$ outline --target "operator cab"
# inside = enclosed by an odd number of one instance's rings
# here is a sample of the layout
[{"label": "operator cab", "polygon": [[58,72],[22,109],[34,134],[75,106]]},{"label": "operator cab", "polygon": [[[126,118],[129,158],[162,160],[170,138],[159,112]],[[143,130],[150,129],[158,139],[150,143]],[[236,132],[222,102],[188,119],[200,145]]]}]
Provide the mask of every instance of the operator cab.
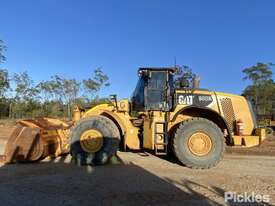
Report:
[{"label": "operator cab", "polygon": [[132,96],[131,100],[132,106],[132,110],[137,112],[142,111],[170,111],[172,108],[172,102],[174,90],[173,81],[173,77],[175,72],[175,68],[140,68],[138,71],[139,76],[139,80]]}]

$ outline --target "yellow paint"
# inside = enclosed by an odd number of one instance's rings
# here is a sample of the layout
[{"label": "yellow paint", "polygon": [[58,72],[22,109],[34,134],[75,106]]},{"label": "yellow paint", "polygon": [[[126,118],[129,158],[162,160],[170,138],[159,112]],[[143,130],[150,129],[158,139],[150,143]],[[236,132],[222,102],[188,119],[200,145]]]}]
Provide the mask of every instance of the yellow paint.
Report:
[{"label": "yellow paint", "polygon": [[20,124],[27,127],[32,128],[36,128],[40,129],[40,134],[45,146],[46,149],[48,145],[54,145],[55,150],[54,151],[50,151],[50,155],[55,157],[60,155],[63,154],[68,153],[69,149],[69,143],[68,139],[69,133],[69,129],[70,125],[63,121],[58,119],[48,118],[37,118],[39,119],[29,120],[22,120],[18,122]]},{"label": "yellow paint", "polygon": [[[124,145],[131,149],[140,149],[140,141],[138,136],[139,128],[134,126],[131,121],[134,118],[129,115],[130,107],[129,100],[125,99],[117,102],[117,108],[114,103],[106,104],[101,104],[94,107],[85,112],[82,116],[82,118],[97,115],[104,115],[111,118],[115,120],[121,129],[122,134],[124,138]],[[234,112],[236,120],[241,119],[244,123],[244,136],[251,136],[254,128],[253,121],[247,102],[244,97],[236,95],[218,92],[213,92],[202,90],[194,90],[192,94],[207,94],[212,96],[213,102],[206,107],[207,108],[219,114],[225,118],[226,116],[223,112],[222,108],[221,103],[222,98],[229,98],[231,99]],[[161,122],[165,121],[165,112],[154,111],[150,112],[140,112],[140,114],[144,114],[145,116],[143,127],[143,147],[149,149],[154,149],[155,127],[155,122]],[[168,118],[168,130],[172,129],[174,125],[176,125],[185,120],[192,117],[191,115],[181,114],[180,115],[179,111],[191,105],[178,105],[174,110],[169,113]],[[163,142],[163,135],[157,135],[157,142],[159,143]],[[247,144],[247,145],[252,144],[248,137],[243,138]],[[158,132],[163,132],[163,127],[162,129],[160,125],[156,128]],[[184,91],[177,90],[176,93],[183,93]],[[236,138],[236,144],[239,141],[243,141]],[[201,116],[198,112],[195,116]],[[254,144],[257,141],[253,138]]]},{"label": "yellow paint", "polygon": [[183,93],[192,94],[190,93],[195,94],[211,94],[211,91],[205,90],[196,89],[194,90],[176,90],[176,93]]},{"label": "yellow paint", "polygon": [[125,112],[129,113],[130,109],[129,104],[129,100],[127,99],[123,99],[119,101],[118,104],[118,110],[121,112]]},{"label": "yellow paint", "polygon": [[[218,113],[220,113],[218,104],[217,99],[214,92],[212,92],[201,90],[196,90],[191,94],[204,94],[211,95],[213,102],[204,108],[208,109],[207,108],[212,110]],[[173,118],[174,120],[175,114],[176,116],[178,112],[183,109],[190,106],[191,105],[187,105],[181,104],[182,105],[177,105],[174,111],[170,112],[170,122]],[[183,91],[180,90],[175,93],[184,93],[184,91]],[[178,121],[177,119],[175,123],[173,121],[173,125],[174,124],[178,123],[179,119]],[[189,94],[190,93],[191,95],[190,91],[185,93]],[[186,119],[185,117],[184,119]]]},{"label": "yellow paint", "polygon": [[183,114],[179,114],[173,122],[171,120],[168,124],[168,130],[169,130],[174,126],[188,119],[192,118],[192,116]]},{"label": "yellow paint", "polygon": [[98,115],[100,114],[100,110],[102,110],[110,108],[111,105],[109,104],[100,104],[90,109],[83,114],[82,117],[83,118],[94,115]]},{"label": "yellow paint", "polygon": [[[232,102],[233,111],[235,116],[235,120],[237,120],[241,119],[244,123],[244,135],[252,135],[255,126],[253,120],[253,118],[246,99],[244,97],[237,95],[219,92],[212,92],[200,90],[196,90],[192,93],[195,94],[208,94],[212,96],[213,102],[205,108],[214,111],[219,114],[225,119],[226,119],[226,114],[223,113],[222,105],[221,104],[221,100],[224,98],[230,98]],[[192,117],[188,116],[190,117],[184,115],[178,115],[179,111],[184,109],[185,108],[191,106],[189,105],[178,105],[175,109],[175,110],[170,113],[170,120],[171,122],[174,118],[176,120],[174,121],[169,123],[169,129],[173,127],[173,125],[180,123],[180,122],[185,120]],[[235,126],[236,128],[235,122],[233,122],[233,128],[235,133]],[[176,93],[184,93],[184,91],[176,91]],[[200,116],[199,112],[196,116]],[[189,95],[190,91],[187,92],[185,91]]]},{"label": "yellow paint", "polygon": [[260,140],[261,142],[265,140],[266,138],[266,130],[263,128],[256,128],[255,132],[255,136],[256,135],[260,137]]},{"label": "yellow paint", "polygon": [[[257,129],[254,131],[255,124],[254,126],[252,115],[247,102],[244,97],[232,94],[218,92],[214,92],[206,90],[194,89],[196,90],[177,90],[176,93],[197,94],[211,95],[213,102],[205,108],[220,114],[225,120],[228,115],[223,112],[221,101],[224,98],[231,98],[233,110],[231,115],[235,114],[235,120],[242,120],[244,123],[244,136],[236,136],[235,122],[232,121],[230,124],[233,128],[233,140],[235,145],[252,146],[260,143],[265,137],[265,133],[263,129]],[[130,117],[130,105],[129,100],[123,99],[117,102],[111,102],[107,104],[100,104],[92,108],[85,112],[81,111],[77,106],[75,109],[73,119],[75,123],[82,118],[101,115],[105,116],[113,120],[118,126],[124,141],[124,146],[133,149],[140,149],[140,144],[139,133],[140,129],[133,124],[134,117]],[[155,133],[164,131],[163,125],[156,125],[156,122],[161,122],[168,121],[168,130],[170,131],[175,128],[180,123],[192,117],[202,117],[198,110],[191,114],[184,114],[184,108],[191,106],[186,104],[187,105],[178,105],[173,109],[175,110],[168,113],[156,111],[148,112],[141,112],[138,114],[144,114],[143,135],[143,147],[149,149],[155,149],[155,137],[158,144],[164,141],[163,135],[159,134],[155,135]],[[68,150],[69,146],[68,136],[70,125],[58,119],[44,118],[39,122],[28,120],[19,122],[23,125],[32,128],[39,128],[41,131],[41,137],[45,143],[57,145],[55,155],[61,154]],[[95,130],[88,130],[81,135],[81,145],[84,150],[90,152],[94,152],[99,150],[103,143],[103,139],[102,134]],[[192,152],[199,156],[207,154],[212,146],[210,138],[200,132],[191,137],[189,143],[189,147]],[[210,119],[210,115],[206,109],[203,117]]]},{"label": "yellow paint", "polygon": [[[157,127],[155,128],[155,123],[158,122],[164,122],[165,120],[165,112],[155,111],[148,113],[144,121],[143,132],[144,130],[143,141],[143,147],[149,149],[154,149],[154,146],[155,132],[162,132],[164,131],[163,125],[157,125]],[[163,135],[158,134],[157,137],[157,143],[163,143],[164,140]],[[156,131],[154,130],[156,129],[158,131]]]},{"label": "yellow paint", "polygon": [[102,134],[98,131],[93,129],[92,129],[85,131],[80,137],[80,142],[81,148],[85,151],[89,153],[94,153],[98,151],[102,148],[103,144],[103,138]]},{"label": "yellow paint", "polygon": [[139,129],[132,124],[131,119],[132,118],[127,111],[128,109],[129,111],[129,101],[124,99],[125,100],[122,100],[117,102],[118,106],[122,106],[122,101],[125,107],[121,108],[119,109],[121,110],[116,110],[115,105],[113,104],[101,104],[94,107],[89,110],[83,114],[83,118],[96,115],[102,115],[107,114],[117,121],[122,131],[124,138],[124,145],[131,149],[140,149],[140,142],[138,137],[138,133]]},{"label": "yellow paint", "polygon": [[192,134],[188,141],[188,147],[191,152],[192,153],[197,156],[204,156],[208,154],[211,151],[212,147],[212,142],[210,137],[206,134],[202,132],[198,132],[193,134]]},{"label": "yellow paint", "polygon": [[[244,97],[236,95],[223,93],[218,92],[217,95],[219,100],[221,100],[223,98],[230,97],[231,99],[235,117],[236,121],[237,120],[241,119],[244,123],[244,135],[252,135],[254,128],[253,118],[246,99]],[[225,117],[225,114],[221,111],[222,112],[222,116]],[[221,108],[221,103],[220,106]]]},{"label": "yellow paint", "polygon": [[238,146],[251,147],[259,145],[261,142],[261,140],[259,136],[238,136],[234,135],[233,138],[234,146]]},{"label": "yellow paint", "polygon": [[79,107],[77,106],[75,106],[73,112],[73,118],[72,118],[74,122],[79,121],[81,118],[81,112]]}]

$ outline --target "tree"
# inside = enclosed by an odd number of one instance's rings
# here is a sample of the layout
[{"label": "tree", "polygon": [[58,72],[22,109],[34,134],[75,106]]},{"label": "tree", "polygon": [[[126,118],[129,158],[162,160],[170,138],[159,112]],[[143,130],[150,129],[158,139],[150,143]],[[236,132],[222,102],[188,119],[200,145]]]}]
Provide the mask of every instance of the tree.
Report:
[{"label": "tree", "polygon": [[[6,93],[10,87],[10,85],[8,71],[4,69],[0,69],[0,117],[6,117],[9,115],[10,105],[10,100],[6,98],[5,93],[6,95]],[[4,55],[5,50],[6,52],[6,47],[3,42],[4,41],[0,40],[0,64],[4,62],[6,59]]]},{"label": "tree", "polygon": [[52,100],[64,102],[64,95],[66,95],[64,91],[63,83],[64,79],[61,77],[57,75],[55,75],[51,77],[51,80],[45,81],[40,82],[38,85],[41,91],[41,94],[43,101],[47,101]]},{"label": "tree", "polygon": [[83,85],[85,92],[87,92],[90,96],[90,98],[94,97],[96,93],[102,89],[102,88],[110,86],[109,79],[109,77],[105,74],[104,73],[101,69],[102,68],[97,68],[94,72],[93,76],[94,77],[83,80]]},{"label": "tree", "polygon": [[73,104],[75,104],[76,99],[80,90],[80,83],[78,82],[74,79],[62,79],[62,84],[64,91],[64,95],[67,105],[67,113],[70,118],[72,112],[71,112]]},{"label": "tree", "polygon": [[63,83],[64,93],[66,94],[65,96],[67,97],[67,101],[70,103],[74,103],[79,94],[80,90],[80,85],[82,84],[75,79],[63,79]]},{"label": "tree", "polygon": [[10,87],[9,79],[8,75],[8,71],[4,69],[0,69],[0,98],[3,98],[5,94],[5,93]]},{"label": "tree", "polygon": [[40,92],[40,97],[42,106],[43,114],[44,116],[59,117],[63,116],[64,117],[63,107],[64,107],[61,96],[59,95],[59,91],[57,94],[57,87],[61,87],[61,85],[57,85],[57,84],[54,78],[56,77],[51,77],[51,80],[44,81],[40,82],[37,86],[39,88]]},{"label": "tree", "polygon": [[4,57],[4,52],[6,51],[6,47],[3,42],[4,41],[0,40],[0,64],[4,62],[6,59],[5,55]]},{"label": "tree", "polygon": [[[108,100],[97,97],[96,93],[103,87],[109,86],[108,76],[99,68],[94,71],[94,75],[86,80],[80,81],[73,78],[65,78],[58,75],[52,76],[50,80],[45,80],[40,82],[36,85],[27,72],[17,73],[13,74],[11,79],[13,87],[12,98],[0,98],[0,117],[23,118],[31,118],[39,116],[64,117],[71,117],[73,105],[80,104],[85,107],[88,102],[89,104],[93,103],[104,102]],[[3,95],[9,88],[9,78],[7,70],[0,70],[0,95]],[[81,92],[85,90],[85,92],[89,91],[91,98],[87,99],[87,95],[85,98],[85,93]]]},{"label": "tree", "polygon": [[[83,106],[91,102],[92,98],[94,98],[96,93],[102,88],[109,85],[108,76],[104,74],[100,68],[99,68],[94,71],[94,74],[92,78],[89,78],[80,82],[73,78],[69,79],[56,75],[52,76],[50,81],[44,81],[40,82],[38,86],[41,92],[40,96],[43,101],[47,104],[45,110],[49,111],[51,109],[47,106],[55,105],[56,108],[60,101],[67,109],[67,114],[66,116],[70,117],[72,112],[72,108],[74,104],[80,104]],[[85,93],[81,95],[82,87],[86,92],[92,96],[88,99]]]},{"label": "tree", "polygon": [[70,117],[71,115],[71,111],[72,105],[76,103],[75,102],[78,97],[80,90],[81,83],[79,82],[75,79],[67,79],[56,75],[52,77],[50,81],[40,82],[39,87],[44,95],[44,100],[46,101],[50,99],[48,98],[52,98],[52,100],[62,102],[67,108],[67,116]]},{"label": "tree", "polygon": [[245,75],[243,79],[245,80],[249,80],[253,83],[251,85],[247,86],[243,92],[243,95],[249,99],[251,101],[252,101],[255,107],[257,114],[262,114],[266,115],[272,113],[272,97],[273,97],[275,93],[275,89],[274,82],[272,78],[273,73],[271,67],[275,65],[271,63],[264,64],[266,63],[258,63],[255,65],[244,69],[243,72]]},{"label": "tree", "polygon": [[37,95],[39,93],[39,89],[35,86],[33,85],[33,81],[30,77],[26,71],[22,72],[24,73],[14,74],[13,79],[16,85],[15,90],[16,94],[15,98],[21,100],[26,100],[26,101],[34,99]]},{"label": "tree", "polygon": [[177,66],[176,68],[176,72],[175,76],[174,83],[175,88],[187,88],[191,87],[191,83],[195,76],[196,76],[192,71],[192,69],[188,66],[184,65],[182,66]]},{"label": "tree", "polygon": [[49,101],[53,98],[53,94],[52,89],[51,81],[44,81],[40,82],[37,86],[39,89],[41,93],[40,92],[40,96],[42,100],[43,101]]},{"label": "tree", "polygon": [[259,85],[266,82],[267,81],[272,79],[272,75],[273,73],[271,67],[275,65],[272,63],[257,63],[256,65],[246,68],[242,71],[245,75],[243,79],[246,80],[251,80],[254,86],[255,85]]},{"label": "tree", "polygon": [[15,90],[14,88],[15,96],[11,103],[11,109],[10,109],[12,118],[13,117],[19,118],[26,117],[31,117],[35,116],[42,115],[41,107],[38,96],[39,92],[39,90],[36,85],[35,87],[33,81],[26,71],[22,73],[16,73],[14,74],[12,79],[15,85]]},{"label": "tree", "polygon": [[[3,98],[5,93],[10,87],[10,85],[8,75],[8,71],[4,69],[0,69],[0,98]],[[3,54],[6,49],[6,46],[4,45],[2,40],[0,40],[0,64],[4,62],[6,59],[4,55],[5,54]]]}]

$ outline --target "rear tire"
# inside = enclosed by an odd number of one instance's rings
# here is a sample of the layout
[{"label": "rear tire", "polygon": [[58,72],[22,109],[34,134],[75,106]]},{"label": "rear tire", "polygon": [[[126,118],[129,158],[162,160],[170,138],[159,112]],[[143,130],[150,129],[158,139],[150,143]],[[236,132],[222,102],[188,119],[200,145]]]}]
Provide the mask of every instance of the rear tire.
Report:
[{"label": "rear tire", "polygon": [[271,137],[273,135],[274,131],[271,127],[266,127],[266,133],[267,137]]},{"label": "rear tire", "polygon": [[[71,131],[70,136],[70,152],[74,159],[76,159],[77,164],[85,165],[88,164],[92,164],[99,165],[106,164],[110,158],[116,153],[119,147],[120,138],[120,134],[118,129],[114,122],[106,117],[102,116],[94,116],[86,118],[79,121],[74,127]],[[101,133],[103,138],[103,144],[99,151],[95,152],[88,152],[83,149],[80,142],[80,138],[82,134],[89,130],[95,130]]]},{"label": "rear tire", "polygon": [[[222,159],[225,148],[225,139],[222,132],[218,126],[212,122],[206,119],[202,118],[193,118],[183,122],[178,128],[173,139],[173,150],[175,155],[181,163],[190,168],[199,169],[203,169],[210,168],[214,166]],[[193,143],[196,141],[197,145]],[[194,141],[194,137],[197,139]]]}]

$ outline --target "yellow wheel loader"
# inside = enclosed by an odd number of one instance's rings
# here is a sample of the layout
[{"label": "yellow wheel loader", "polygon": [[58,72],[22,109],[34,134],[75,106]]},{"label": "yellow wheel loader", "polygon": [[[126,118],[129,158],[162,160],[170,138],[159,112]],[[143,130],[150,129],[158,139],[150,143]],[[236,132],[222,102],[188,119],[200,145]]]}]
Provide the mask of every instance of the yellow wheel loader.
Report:
[{"label": "yellow wheel loader", "polygon": [[[265,129],[257,128],[255,116],[249,102],[242,96],[211,91],[194,87],[190,88],[174,88],[174,68],[139,68],[139,80],[130,100],[126,99],[117,100],[116,95],[112,95],[110,103],[100,104],[86,110],[76,107],[74,113],[73,122],[70,126],[60,121],[58,126],[52,128],[41,125],[31,127],[37,129],[36,134],[41,140],[44,152],[39,159],[49,155],[56,156],[69,151],[75,160],[80,164],[105,164],[115,154],[118,149],[125,150],[151,150],[157,155],[166,155],[172,152],[183,165],[192,168],[209,168],[215,166],[222,158],[226,145],[231,146],[248,147],[259,145],[265,138]],[[54,152],[48,151],[50,141],[54,146]],[[30,127],[30,122],[25,120],[25,127]],[[46,136],[43,133],[56,134]],[[16,159],[9,156],[9,160]],[[20,139],[20,135],[16,136]]]}]

